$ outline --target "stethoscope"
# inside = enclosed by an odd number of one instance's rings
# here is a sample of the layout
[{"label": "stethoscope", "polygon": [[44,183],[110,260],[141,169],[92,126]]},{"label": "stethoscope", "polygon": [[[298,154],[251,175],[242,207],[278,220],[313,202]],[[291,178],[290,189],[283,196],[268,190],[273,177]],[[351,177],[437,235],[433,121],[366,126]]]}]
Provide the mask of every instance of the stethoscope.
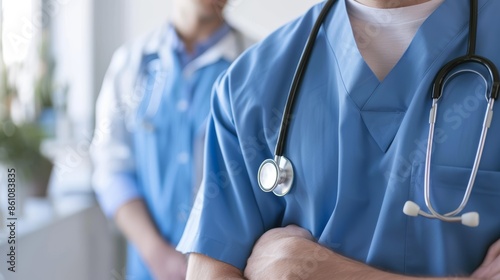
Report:
[{"label": "stethoscope", "polygon": [[[427,218],[437,219],[447,222],[460,222],[465,225],[473,227],[479,225],[479,214],[475,212],[468,212],[458,216],[465,207],[469,199],[477,173],[483,150],[488,129],[490,126],[493,115],[493,108],[494,102],[498,97],[500,86],[500,80],[497,68],[490,60],[475,54],[477,29],[478,7],[478,0],[470,0],[471,5],[470,12],[468,46],[467,54],[451,61],[441,68],[434,80],[432,94],[432,107],[430,111],[430,124],[425,164],[424,185],[424,195],[425,203],[430,213],[420,210],[419,206],[413,201],[406,201],[403,211],[406,215],[413,216],[420,215]],[[430,168],[434,130],[438,108],[438,102],[442,94],[444,87],[449,80],[462,73],[470,72],[479,75],[487,86],[487,80],[480,72],[473,70],[461,70],[454,73],[453,69],[468,63],[474,63],[483,67],[488,71],[492,84],[490,90],[490,96],[486,98],[488,102],[479,143],[472,170],[467,187],[461,203],[458,208],[451,212],[444,214],[437,213],[430,200]],[[257,177],[259,186],[264,192],[272,192],[278,196],[283,196],[289,193],[292,187],[294,178],[293,165],[283,154],[287,133],[295,98],[299,88],[311,54],[319,30],[326,16],[336,0],[329,0],[322,9],[313,27],[303,51],[292,82],[282,119],[278,140],[275,150],[274,158],[263,161],[259,168]]]},{"label": "stethoscope", "polygon": [[[156,131],[156,126],[152,120],[158,112],[161,102],[162,94],[166,83],[166,79],[167,75],[165,70],[162,70],[160,63],[157,59],[152,62],[148,70],[153,74],[151,94],[150,98],[143,116],[142,117],[142,127],[147,131],[152,133]],[[143,86],[144,88],[148,87],[147,80],[144,76]]]}]

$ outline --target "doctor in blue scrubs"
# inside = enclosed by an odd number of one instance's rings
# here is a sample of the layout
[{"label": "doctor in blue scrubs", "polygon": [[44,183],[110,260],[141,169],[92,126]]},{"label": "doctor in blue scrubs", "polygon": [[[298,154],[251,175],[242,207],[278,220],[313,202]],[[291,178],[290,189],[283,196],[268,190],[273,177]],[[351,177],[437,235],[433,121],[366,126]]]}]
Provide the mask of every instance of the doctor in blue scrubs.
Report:
[{"label": "doctor in blue scrubs", "polygon": [[[406,201],[412,200],[427,211],[424,201],[424,172],[431,103],[431,85],[439,69],[449,61],[466,53],[470,5],[469,0],[423,0],[401,1],[367,0],[338,0],[328,14],[320,30],[293,109],[284,154],[293,163],[294,181],[291,191],[282,197],[261,190],[257,180],[258,168],[264,160],[273,158],[287,96],[303,47],[324,3],[319,3],[302,16],[281,28],[240,57],[219,80],[212,97],[212,109],[207,133],[204,179],[184,234],[177,249],[189,254],[188,279],[242,278],[257,279],[400,279],[406,277],[452,277],[457,276],[496,279],[500,277],[500,175],[500,114],[494,115],[471,196],[463,212],[478,211],[481,223],[476,227],[405,215],[402,210]],[[479,139],[486,106],[484,81],[472,72],[464,72],[447,82],[437,117],[431,166],[431,197],[436,210],[443,214],[454,210],[461,201],[470,175]],[[500,67],[500,1],[480,0],[476,52]]]},{"label": "doctor in blue scrubs", "polygon": [[226,23],[220,14],[226,1],[202,0],[173,0],[172,21],[145,37],[124,46],[115,53],[104,81],[97,105],[96,129],[91,151],[95,167],[93,182],[100,205],[107,216],[113,217],[129,242],[126,279],[184,279],[186,271],[186,258],[175,249],[185,226],[201,176],[202,154],[206,123],[209,112],[211,89],[215,80],[245,48],[250,42]]}]

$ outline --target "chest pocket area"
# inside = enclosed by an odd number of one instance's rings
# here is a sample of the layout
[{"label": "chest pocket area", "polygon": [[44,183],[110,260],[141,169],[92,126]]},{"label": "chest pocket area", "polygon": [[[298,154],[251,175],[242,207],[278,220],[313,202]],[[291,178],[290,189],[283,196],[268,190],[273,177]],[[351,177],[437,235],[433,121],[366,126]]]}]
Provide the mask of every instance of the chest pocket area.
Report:
[{"label": "chest pocket area", "polygon": [[135,90],[137,92],[141,92],[140,98],[133,101],[138,103],[136,111],[131,116],[133,119],[129,122],[133,124],[130,128],[132,134],[135,153],[135,162],[137,169],[138,178],[142,186],[156,186],[159,184],[157,140],[158,132],[162,127],[161,119],[157,116],[160,109],[160,104],[163,98],[163,90],[167,81],[167,72],[161,70],[158,57],[153,55],[145,59],[143,69],[142,78],[138,80]]},{"label": "chest pocket area", "polygon": [[[473,228],[465,226],[460,223],[449,223],[434,219],[428,219],[421,216],[407,218],[405,269],[409,272],[417,273],[431,269],[429,273],[438,275],[463,274],[468,275],[480,265],[490,245],[500,238],[500,172],[479,170],[475,182],[470,198],[465,208],[460,214],[472,211],[478,212],[480,216],[480,223],[478,227]],[[463,198],[471,172],[471,168],[466,168],[436,165],[432,165],[430,178],[430,196],[432,205],[437,212],[444,214],[455,210],[460,204]],[[417,203],[423,211],[428,212],[424,199],[424,177],[425,163],[417,163],[412,166],[411,184],[409,199]]]}]

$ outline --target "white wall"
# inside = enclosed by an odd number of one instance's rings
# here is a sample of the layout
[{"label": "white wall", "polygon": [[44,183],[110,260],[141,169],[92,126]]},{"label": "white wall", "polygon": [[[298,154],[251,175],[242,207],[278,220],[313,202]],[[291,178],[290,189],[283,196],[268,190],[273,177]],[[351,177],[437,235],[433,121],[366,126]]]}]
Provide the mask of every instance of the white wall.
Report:
[{"label": "white wall", "polygon": [[[94,72],[93,72],[95,84],[93,85],[94,99],[100,89],[103,78],[110,62],[111,57],[115,50],[126,40],[126,36],[129,28],[127,24],[129,18],[126,12],[126,1],[131,1],[131,0],[101,0],[94,2],[93,11],[93,36],[94,40],[93,44],[94,52]],[[138,2],[137,0],[132,1]]]},{"label": "white wall", "polygon": [[92,58],[94,52],[93,41],[94,43],[93,24],[93,5],[92,1],[84,0],[52,0],[56,7],[51,14],[54,54],[57,59],[57,64],[56,75],[59,83],[69,83],[69,90],[68,111],[75,127],[75,133],[77,137],[81,137],[80,133],[86,133],[91,130],[94,101],[93,91],[94,79],[94,62]]},{"label": "white wall", "polygon": [[167,20],[170,10],[171,0],[121,0],[125,8],[124,13],[126,19],[124,23],[126,40],[131,40],[140,36],[163,24]]},{"label": "white wall", "polygon": [[316,3],[322,2],[318,0],[237,0],[233,0],[228,2],[226,10],[228,20],[236,26],[257,38],[262,38],[264,37],[277,28],[289,21],[301,15],[309,8]]},{"label": "white wall", "polygon": [[[260,38],[264,37],[278,27],[302,14],[310,7],[316,3],[322,2],[319,0],[229,0],[226,9],[226,14],[229,21],[253,37]],[[129,39],[136,37],[152,29],[162,23],[168,18],[171,2],[171,0],[124,0],[126,8],[127,20],[126,24],[127,28],[126,37]]]}]

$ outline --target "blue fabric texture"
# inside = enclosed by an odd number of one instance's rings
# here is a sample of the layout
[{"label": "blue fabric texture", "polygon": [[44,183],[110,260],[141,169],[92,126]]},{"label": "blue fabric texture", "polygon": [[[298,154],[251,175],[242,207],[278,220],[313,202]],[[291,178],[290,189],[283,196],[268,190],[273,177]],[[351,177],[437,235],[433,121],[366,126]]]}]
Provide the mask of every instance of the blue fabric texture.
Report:
[{"label": "blue fabric texture", "polygon": [[[263,160],[273,157],[283,110],[295,69],[309,33],[324,3],[320,3],[304,15],[280,29],[239,58],[219,80],[212,99],[212,108],[207,135],[204,180],[185,232],[178,248],[184,252],[198,252],[243,269],[255,242],[263,233],[271,228],[295,224],[309,230],[321,244],[345,256],[385,270],[403,274],[442,276],[468,275],[481,263],[489,246],[500,237],[500,187],[500,149],[495,140],[500,138],[500,114],[494,115],[474,189],[465,211],[477,211],[481,216],[480,225],[476,228],[417,217],[407,217],[402,211],[404,203],[411,198],[426,210],[423,198],[423,179],[432,83],[437,72],[448,61],[465,54],[467,45],[469,10],[469,0],[445,1],[422,25],[406,52],[384,81],[379,82],[358,52],[346,11],[345,1],[340,0],[329,14],[319,34],[299,93],[297,97],[286,143],[285,154],[293,163],[295,178],[292,191],[284,197],[262,192],[257,184],[257,171]],[[441,213],[455,209],[462,199],[474,159],[486,106],[483,82],[472,74],[463,74],[449,81],[440,104],[437,122],[431,173],[431,199]],[[500,26],[500,2],[483,0],[480,3],[477,53],[488,58],[500,67],[500,37],[494,26]]]}]

